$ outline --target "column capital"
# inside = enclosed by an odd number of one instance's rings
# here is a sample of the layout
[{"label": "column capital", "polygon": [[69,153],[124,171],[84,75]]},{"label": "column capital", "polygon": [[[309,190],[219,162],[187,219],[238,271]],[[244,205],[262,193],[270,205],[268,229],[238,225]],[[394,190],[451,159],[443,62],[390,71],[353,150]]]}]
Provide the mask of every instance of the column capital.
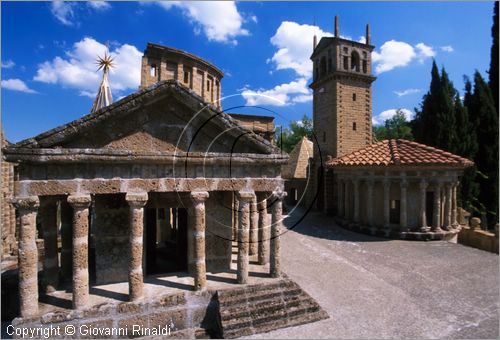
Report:
[{"label": "column capital", "polygon": [[142,207],[147,203],[148,199],[148,193],[146,192],[139,192],[137,193],[126,193],[125,199],[131,207]]},{"label": "column capital", "polygon": [[240,190],[242,191],[238,191],[237,196],[239,200],[246,202],[250,202],[254,199],[255,195],[255,192],[251,190]]},{"label": "column capital", "polygon": [[206,191],[192,191],[190,194],[191,199],[195,202],[193,203],[201,203],[206,201],[209,197],[209,193]]},{"label": "column capital", "polygon": [[91,202],[91,196],[88,194],[84,194],[82,195],[72,195],[68,196],[67,201],[73,208],[79,208],[81,209],[88,208]]},{"label": "column capital", "polygon": [[28,196],[26,197],[17,197],[13,199],[12,199],[11,203],[13,204],[16,209],[25,210],[36,210],[40,205],[40,201],[38,197],[39,196]]},{"label": "column capital", "polygon": [[280,188],[276,189],[278,190],[273,191],[272,196],[276,199],[280,201],[284,199],[287,195],[287,193]]}]

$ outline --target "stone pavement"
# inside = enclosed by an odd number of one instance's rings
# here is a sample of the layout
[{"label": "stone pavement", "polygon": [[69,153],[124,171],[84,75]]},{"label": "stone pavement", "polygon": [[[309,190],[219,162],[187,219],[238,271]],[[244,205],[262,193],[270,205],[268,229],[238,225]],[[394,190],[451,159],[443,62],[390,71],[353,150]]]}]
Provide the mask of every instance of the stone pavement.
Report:
[{"label": "stone pavement", "polygon": [[[330,319],[314,323],[251,336],[255,338],[498,338],[499,334],[499,260],[498,255],[456,244],[439,241],[432,242],[389,240],[351,232],[334,225],[333,220],[318,213],[311,213],[296,227],[282,236],[282,269],[317,301],[330,314]],[[299,216],[296,211],[284,222],[289,228],[294,220]]]}]

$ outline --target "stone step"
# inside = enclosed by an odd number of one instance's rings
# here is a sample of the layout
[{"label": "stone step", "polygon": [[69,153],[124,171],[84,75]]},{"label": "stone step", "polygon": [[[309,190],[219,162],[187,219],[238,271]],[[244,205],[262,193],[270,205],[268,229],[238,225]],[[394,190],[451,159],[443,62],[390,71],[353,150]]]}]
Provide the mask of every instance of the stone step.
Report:
[{"label": "stone step", "polygon": [[291,286],[279,286],[271,288],[265,287],[267,288],[259,290],[251,291],[242,291],[237,294],[231,293],[230,294],[226,293],[219,294],[218,298],[220,306],[227,307],[243,303],[260,301],[272,299],[277,297],[298,295],[302,290],[297,286],[289,285]]},{"label": "stone step", "polygon": [[308,323],[320,321],[329,318],[328,314],[322,310],[318,310],[320,311],[315,312],[292,317],[286,318],[263,323],[257,326],[243,328],[226,331],[224,333],[224,338],[237,338],[254,334],[270,332],[282,328],[302,325]]},{"label": "stone step", "polygon": [[238,305],[233,306],[225,309],[220,312],[221,318],[224,321],[252,315],[256,315],[277,309],[286,307],[290,307],[297,306],[301,303],[306,301],[311,298],[303,295],[294,295],[292,296],[288,296],[280,299],[270,300],[265,300],[254,303],[248,304],[246,306]]},{"label": "stone step", "polygon": [[293,317],[312,312],[315,312],[319,310],[319,306],[314,302],[305,300],[300,305],[289,307],[283,304],[281,304],[280,308],[273,309],[259,314],[251,314],[247,316],[224,321],[222,322],[224,330],[232,330],[245,327],[257,326],[266,322],[275,321],[285,318]]}]

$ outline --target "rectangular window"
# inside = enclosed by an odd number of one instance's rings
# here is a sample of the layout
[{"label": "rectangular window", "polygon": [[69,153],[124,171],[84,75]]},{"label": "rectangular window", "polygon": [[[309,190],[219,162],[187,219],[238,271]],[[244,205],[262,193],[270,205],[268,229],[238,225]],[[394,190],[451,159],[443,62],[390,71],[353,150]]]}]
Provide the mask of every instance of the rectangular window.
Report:
[{"label": "rectangular window", "polygon": [[355,130],[357,129],[356,122],[353,122],[353,123],[352,127],[353,131],[357,131]]},{"label": "rectangular window", "polygon": [[356,93],[353,93],[352,98],[353,101],[356,101]]},{"label": "rectangular window", "polygon": [[367,73],[367,61],[365,60],[364,59],[362,63],[363,73]]},{"label": "rectangular window", "polygon": [[207,91],[210,91],[210,82],[211,81],[207,80]]},{"label": "rectangular window", "polygon": [[349,67],[348,62],[348,58],[349,57],[345,56],[343,58],[343,64],[344,70],[348,70]]},{"label": "rectangular window", "polygon": [[150,75],[151,77],[155,77],[156,75],[156,65],[154,64],[152,64],[150,70]]},{"label": "rectangular window", "polygon": [[184,72],[184,83],[188,83],[189,81],[189,72],[185,71]]}]

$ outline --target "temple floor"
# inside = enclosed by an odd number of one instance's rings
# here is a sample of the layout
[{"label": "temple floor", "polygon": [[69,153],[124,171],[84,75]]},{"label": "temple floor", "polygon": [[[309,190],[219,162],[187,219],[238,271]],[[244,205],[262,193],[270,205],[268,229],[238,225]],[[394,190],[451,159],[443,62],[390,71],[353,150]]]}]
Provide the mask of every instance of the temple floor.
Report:
[{"label": "temple floor", "polygon": [[[326,320],[301,326],[282,329],[264,334],[252,335],[253,338],[494,338],[499,336],[498,310],[499,302],[499,255],[461,245],[440,241],[415,241],[391,240],[352,232],[335,225],[332,218],[319,213],[309,213],[300,224],[282,236],[282,265],[284,272],[314,298],[331,317]],[[300,211],[295,211],[284,222],[290,228],[304,213]]]},{"label": "temple floor", "polygon": [[[173,273],[152,275],[145,276],[144,283],[144,300],[148,300],[153,299],[158,296],[183,291],[193,291],[193,278],[186,272]],[[116,303],[128,301],[128,282],[117,283],[98,285],[91,285],[90,290],[89,307],[95,305],[106,303]],[[238,284],[236,280],[237,243],[233,242],[231,270],[229,272],[211,273],[207,272],[207,290],[213,291],[233,288],[243,286]],[[72,310],[72,293],[70,288],[66,290],[60,290],[44,295],[40,296],[39,309],[41,315],[49,312],[65,310]],[[247,285],[259,283],[264,283],[276,281],[277,280],[269,277],[269,265],[257,265],[257,255],[249,256],[249,279]]]}]

